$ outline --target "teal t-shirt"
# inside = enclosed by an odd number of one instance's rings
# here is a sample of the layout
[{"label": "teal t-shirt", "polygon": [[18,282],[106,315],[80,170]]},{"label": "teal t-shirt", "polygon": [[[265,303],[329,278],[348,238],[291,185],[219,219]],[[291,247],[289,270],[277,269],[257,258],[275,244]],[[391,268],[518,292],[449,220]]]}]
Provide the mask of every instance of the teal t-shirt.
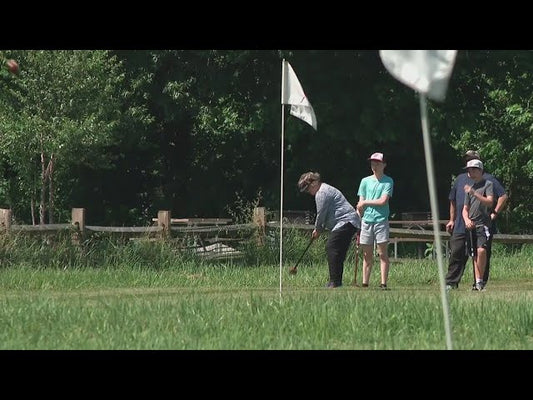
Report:
[{"label": "teal t-shirt", "polygon": [[[371,175],[362,179],[357,194],[358,196],[362,196],[366,200],[375,200],[381,198],[383,194],[387,194],[390,197],[392,197],[393,191],[393,179],[387,175],[383,175],[379,181],[374,175]],[[362,218],[362,220],[368,223],[375,223],[387,221],[390,213],[389,202],[382,206],[366,206]]]}]

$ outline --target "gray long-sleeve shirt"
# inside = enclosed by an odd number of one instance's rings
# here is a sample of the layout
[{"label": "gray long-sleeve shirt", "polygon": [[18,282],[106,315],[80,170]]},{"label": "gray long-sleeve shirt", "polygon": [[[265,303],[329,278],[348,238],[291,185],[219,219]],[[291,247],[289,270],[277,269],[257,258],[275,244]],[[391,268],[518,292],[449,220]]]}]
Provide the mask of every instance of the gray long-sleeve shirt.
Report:
[{"label": "gray long-sleeve shirt", "polygon": [[338,229],[346,223],[350,223],[355,227],[360,229],[361,224],[361,220],[354,207],[350,204],[339,190],[328,184],[322,183],[315,195],[315,200],[317,212],[315,224],[315,229],[320,232],[327,230],[333,231]]}]

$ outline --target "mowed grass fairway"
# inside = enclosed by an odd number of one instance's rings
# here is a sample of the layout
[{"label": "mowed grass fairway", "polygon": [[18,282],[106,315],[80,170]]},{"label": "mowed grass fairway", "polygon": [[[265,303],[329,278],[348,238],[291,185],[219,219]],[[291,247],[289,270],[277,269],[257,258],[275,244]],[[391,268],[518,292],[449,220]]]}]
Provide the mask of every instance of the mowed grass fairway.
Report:
[{"label": "mowed grass fairway", "polygon": [[[389,281],[390,291],[379,291],[379,264],[374,265],[370,287],[365,289],[350,286],[353,279],[353,256],[349,257],[345,267],[344,286],[338,289],[325,289],[327,270],[323,248],[313,250],[324,256],[324,261],[302,262],[295,276],[287,274],[292,261],[284,264],[281,294],[279,288],[279,265],[250,265],[245,261],[200,263],[190,260],[166,260],[160,268],[146,267],[140,262],[108,267],[60,268],[56,267],[10,266],[0,268],[0,349],[209,350],[446,350],[446,343],[437,264],[436,260],[392,260]],[[459,350],[533,350],[533,257],[526,251],[509,254],[494,254],[491,279],[485,292],[471,292],[472,270],[470,259],[459,289],[449,293],[453,348]]]}]

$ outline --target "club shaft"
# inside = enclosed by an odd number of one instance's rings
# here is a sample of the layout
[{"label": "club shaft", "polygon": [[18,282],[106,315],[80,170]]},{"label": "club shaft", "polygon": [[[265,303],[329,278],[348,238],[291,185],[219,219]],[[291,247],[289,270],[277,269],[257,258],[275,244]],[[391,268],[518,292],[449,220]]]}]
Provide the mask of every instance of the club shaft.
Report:
[{"label": "club shaft", "polygon": [[473,277],[474,285],[476,284],[475,267],[475,262],[476,250],[474,246],[473,239],[473,230],[471,230],[469,231],[470,235],[470,249],[472,260],[473,273]]},{"label": "club shaft", "polygon": [[359,257],[360,243],[360,238],[359,231],[356,235],[356,243],[355,260],[354,279],[354,285],[357,284],[357,274]]},{"label": "club shaft", "polygon": [[297,266],[298,266],[303,257],[306,253],[309,248],[313,242],[314,239],[312,238],[305,249],[296,263],[294,267],[295,270]]}]

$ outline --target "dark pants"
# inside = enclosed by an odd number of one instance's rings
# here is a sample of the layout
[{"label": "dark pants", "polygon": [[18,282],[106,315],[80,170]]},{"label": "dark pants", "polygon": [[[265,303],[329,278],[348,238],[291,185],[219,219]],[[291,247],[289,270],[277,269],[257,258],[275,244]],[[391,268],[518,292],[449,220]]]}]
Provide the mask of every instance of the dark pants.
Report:
[{"label": "dark pants", "polygon": [[327,257],[329,269],[330,281],[334,283],[337,286],[342,285],[342,281],[344,266],[344,262],[353,237],[357,230],[351,223],[347,223],[338,230],[330,232],[326,246]]},{"label": "dark pants", "polygon": [[[446,284],[451,285],[458,285],[464,273],[466,263],[469,257],[469,250],[466,244],[468,231],[465,233],[453,233],[450,239],[450,255],[447,275],[446,276]],[[489,278],[489,274],[491,253],[492,241],[494,233],[493,229],[491,228],[490,233],[490,237],[487,242],[486,248],[487,256],[487,260],[483,279],[486,284]]]}]

